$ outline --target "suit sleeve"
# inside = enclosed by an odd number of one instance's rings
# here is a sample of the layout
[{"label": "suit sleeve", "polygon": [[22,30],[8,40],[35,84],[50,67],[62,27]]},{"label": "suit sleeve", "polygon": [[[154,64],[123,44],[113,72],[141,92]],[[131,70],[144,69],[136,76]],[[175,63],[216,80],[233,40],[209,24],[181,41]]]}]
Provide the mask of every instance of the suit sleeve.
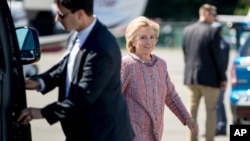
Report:
[{"label": "suit sleeve", "polygon": [[40,92],[44,94],[50,91],[59,85],[62,81],[62,77],[64,78],[66,77],[63,77],[64,69],[65,66],[64,66],[66,62],[65,59],[68,57],[64,56],[66,57],[52,67],[47,71],[39,75],[32,76],[30,79],[35,79],[33,80],[42,79],[45,84],[45,89],[44,89]]},{"label": "suit sleeve", "polygon": [[68,98],[63,101],[53,103],[49,105],[42,109],[42,114],[51,125],[57,121],[66,117],[76,116],[83,113],[105,92],[105,88],[109,85],[113,85],[111,79],[112,73],[113,75],[114,66],[118,65],[119,60],[115,60],[109,52],[104,52],[100,53],[88,53],[86,60],[83,67],[79,69],[82,77],[80,78],[78,83],[71,85],[70,94]]},{"label": "suit sleeve", "polygon": [[220,47],[220,40],[221,42],[220,33],[218,31],[214,30],[212,30],[212,50],[213,56],[215,63],[217,71],[219,75],[219,77],[218,75],[220,81],[226,81],[227,79],[224,67],[223,54],[223,52]]}]

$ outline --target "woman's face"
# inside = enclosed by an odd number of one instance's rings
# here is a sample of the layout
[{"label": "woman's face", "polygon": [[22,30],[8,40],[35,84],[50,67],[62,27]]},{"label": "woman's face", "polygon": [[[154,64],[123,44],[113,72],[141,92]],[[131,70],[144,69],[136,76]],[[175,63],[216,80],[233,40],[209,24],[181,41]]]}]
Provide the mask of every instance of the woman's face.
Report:
[{"label": "woman's face", "polygon": [[150,55],[152,52],[155,46],[157,41],[156,34],[152,27],[148,26],[144,27],[142,27],[138,29],[135,33],[135,37],[133,41],[132,40],[132,44],[135,48],[135,54],[144,56],[146,55]]}]

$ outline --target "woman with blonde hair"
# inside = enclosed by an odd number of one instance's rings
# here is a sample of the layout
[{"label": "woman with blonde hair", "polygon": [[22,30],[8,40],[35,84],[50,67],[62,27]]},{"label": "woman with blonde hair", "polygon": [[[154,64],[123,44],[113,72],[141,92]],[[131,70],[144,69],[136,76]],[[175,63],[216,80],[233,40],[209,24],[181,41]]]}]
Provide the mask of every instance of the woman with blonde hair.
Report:
[{"label": "woman with blonde hair", "polygon": [[121,79],[122,81],[122,92],[126,100],[129,107],[130,118],[135,134],[134,141],[160,141],[162,137],[163,131],[164,113],[164,109],[165,105],[170,108],[170,109],[182,123],[183,125],[187,125],[193,133],[193,134],[198,135],[198,128],[197,124],[193,121],[186,109],[178,94],[175,89],[175,87],[171,80],[167,70],[167,65],[165,61],[152,53],[156,45],[159,34],[159,24],[145,17],[141,16],[131,21],[127,27],[125,34],[126,40],[126,47],[129,52],[129,54],[123,57],[122,60]]}]

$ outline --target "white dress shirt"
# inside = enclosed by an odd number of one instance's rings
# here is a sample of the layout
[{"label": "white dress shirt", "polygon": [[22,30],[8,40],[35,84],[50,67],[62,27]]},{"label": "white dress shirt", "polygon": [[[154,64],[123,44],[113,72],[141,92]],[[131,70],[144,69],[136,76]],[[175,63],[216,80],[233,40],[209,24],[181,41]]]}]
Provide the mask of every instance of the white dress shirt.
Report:
[{"label": "white dress shirt", "polygon": [[68,97],[68,95],[70,88],[70,84],[72,81],[72,74],[74,66],[76,56],[80,49],[83,45],[90,33],[94,26],[96,22],[96,18],[94,18],[94,20],[87,28],[83,30],[78,33],[77,34],[77,38],[75,44],[74,44],[72,49],[71,49],[68,61],[67,68],[66,86],[66,97]]},{"label": "white dress shirt", "polygon": [[[83,45],[89,35],[95,24],[97,20],[95,15],[94,14],[94,19],[93,21],[88,27],[81,31],[77,33],[77,38],[75,43],[73,46],[73,41],[70,45],[72,49],[69,49],[70,53],[68,61],[67,69],[66,86],[66,91],[65,93],[67,98],[70,88],[70,84],[72,80],[72,75],[75,59],[76,56],[80,49]],[[44,81],[42,79],[38,79],[38,80],[40,83],[41,87],[42,88],[37,91],[41,91],[44,90],[46,86],[45,85]]]}]

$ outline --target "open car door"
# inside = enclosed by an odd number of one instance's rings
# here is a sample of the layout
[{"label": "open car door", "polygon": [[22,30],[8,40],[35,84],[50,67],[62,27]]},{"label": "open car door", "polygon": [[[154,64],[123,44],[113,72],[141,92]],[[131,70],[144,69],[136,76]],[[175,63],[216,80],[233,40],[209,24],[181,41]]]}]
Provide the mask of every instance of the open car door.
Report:
[{"label": "open car door", "polygon": [[0,63],[0,141],[31,141],[31,129],[30,125],[21,125],[16,122],[19,115],[22,110],[27,107],[26,95],[25,92],[24,77],[23,73],[22,64],[26,64],[34,62],[40,59],[40,49],[38,37],[36,30],[26,27],[15,29],[14,26],[9,7],[6,0],[0,0]]}]

